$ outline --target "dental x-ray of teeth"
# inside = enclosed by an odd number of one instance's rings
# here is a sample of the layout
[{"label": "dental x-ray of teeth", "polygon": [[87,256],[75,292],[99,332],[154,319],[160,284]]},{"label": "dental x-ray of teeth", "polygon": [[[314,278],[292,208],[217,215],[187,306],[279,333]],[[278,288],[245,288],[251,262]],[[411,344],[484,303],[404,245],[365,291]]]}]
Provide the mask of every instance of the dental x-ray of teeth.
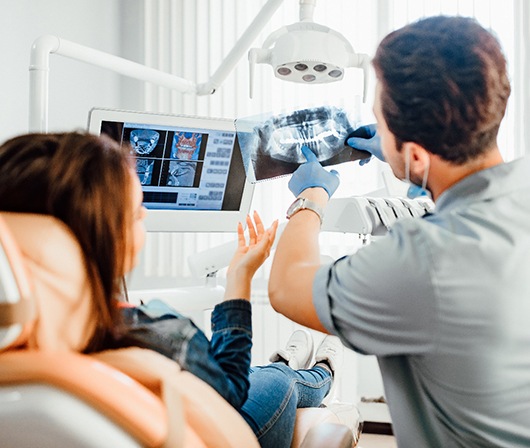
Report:
[{"label": "dental x-ray of teeth", "polygon": [[133,149],[137,155],[147,155],[151,153],[156,146],[159,140],[160,134],[153,130],[140,129],[136,129],[131,131],[130,138],[130,142]]},{"label": "dental x-ray of teeth", "polygon": [[140,181],[142,185],[150,185],[152,181],[152,177],[154,162],[154,160],[139,158],[136,161],[137,171]]},{"label": "dental x-ray of teeth", "polygon": [[351,114],[340,108],[324,106],[316,108],[310,108],[279,115],[262,115],[255,117],[236,119],[235,123],[247,177],[251,183],[291,174],[298,166],[306,161],[301,151],[303,145],[309,147],[323,166],[334,165],[349,161],[353,161],[369,157],[369,154],[350,148],[344,144],[346,138],[356,127],[357,123]]},{"label": "dental x-ray of teeth", "polygon": [[197,162],[183,161],[185,162],[177,161],[170,161],[168,173],[167,186],[180,187],[189,187],[193,186],[194,181],[196,172]]},{"label": "dental x-ray of teeth", "polygon": [[201,144],[202,136],[200,133],[182,132],[175,132],[173,140],[172,152],[171,153],[171,158],[175,159],[190,160],[197,160],[199,151]]}]

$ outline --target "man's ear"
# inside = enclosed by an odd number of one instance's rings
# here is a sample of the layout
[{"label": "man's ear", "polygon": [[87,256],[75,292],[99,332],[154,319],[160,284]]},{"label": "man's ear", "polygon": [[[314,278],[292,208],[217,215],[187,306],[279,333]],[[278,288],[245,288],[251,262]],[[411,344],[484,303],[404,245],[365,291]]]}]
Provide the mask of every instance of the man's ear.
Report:
[{"label": "man's ear", "polygon": [[430,162],[430,153],[422,146],[414,142],[404,142],[402,152],[407,146],[410,156],[410,169],[411,175],[422,176],[426,169],[428,170]]}]

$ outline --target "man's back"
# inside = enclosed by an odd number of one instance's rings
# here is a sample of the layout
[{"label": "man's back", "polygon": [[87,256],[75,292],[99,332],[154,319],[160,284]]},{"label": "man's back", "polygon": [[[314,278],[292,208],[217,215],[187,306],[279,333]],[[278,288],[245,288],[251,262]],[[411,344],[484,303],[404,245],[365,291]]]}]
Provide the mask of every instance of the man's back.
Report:
[{"label": "man's back", "polygon": [[397,222],[388,234],[352,255],[320,269],[316,274],[313,289],[314,304],[320,319],[329,331],[338,335],[354,350],[378,357],[398,444],[403,447],[470,446],[530,446],[530,327],[527,323],[530,312],[530,230],[530,158],[507,164],[501,164],[469,176],[445,192],[436,203],[436,212],[421,219],[405,219]]},{"label": "man's back", "polygon": [[497,166],[466,179],[453,187],[437,203],[437,212],[420,222],[418,228],[431,256],[430,277],[435,295],[434,303],[436,315],[431,329],[432,347],[418,355],[385,356],[379,358],[400,446],[522,446],[530,446],[530,330],[527,320],[530,315],[530,200],[530,160]]}]

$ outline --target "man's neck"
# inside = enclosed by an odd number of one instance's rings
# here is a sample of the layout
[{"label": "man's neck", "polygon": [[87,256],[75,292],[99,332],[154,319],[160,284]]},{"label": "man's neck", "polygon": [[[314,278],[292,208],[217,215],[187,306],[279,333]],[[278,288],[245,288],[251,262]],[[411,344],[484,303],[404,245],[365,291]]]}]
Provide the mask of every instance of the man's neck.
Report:
[{"label": "man's neck", "polygon": [[428,186],[434,201],[446,190],[463,179],[477,172],[494,166],[503,163],[503,160],[498,147],[494,147],[485,154],[478,158],[461,165],[456,165],[446,161],[435,155],[431,155]]}]

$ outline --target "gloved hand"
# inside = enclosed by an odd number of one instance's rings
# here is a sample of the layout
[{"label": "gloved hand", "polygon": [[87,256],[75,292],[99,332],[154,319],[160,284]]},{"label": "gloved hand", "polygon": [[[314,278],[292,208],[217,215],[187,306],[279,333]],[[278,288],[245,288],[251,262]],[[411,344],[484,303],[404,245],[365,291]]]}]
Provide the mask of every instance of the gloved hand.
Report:
[{"label": "gloved hand", "polygon": [[338,175],[340,174],[335,170],[328,171],[319,163],[316,155],[306,146],[301,147],[302,153],[308,161],[299,166],[292,176],[288,184],[290,190],[296,197],[305,189],[313,187],[320,187],[325,189],[329,197],[331,197],[338,187],[340,182]]},{"label": "gloved hand", "polygon": [[[346,140],[346,144],[351,147],[358,150],[366,151],[382,161],[386,161],[382,152],[380,136],[377,133],[376,124],[371,124],[369,125],[361,126],[350,134]],[[370,158],[362,159],[358,162],[361,166],[369,162],[372,159]]]}]

